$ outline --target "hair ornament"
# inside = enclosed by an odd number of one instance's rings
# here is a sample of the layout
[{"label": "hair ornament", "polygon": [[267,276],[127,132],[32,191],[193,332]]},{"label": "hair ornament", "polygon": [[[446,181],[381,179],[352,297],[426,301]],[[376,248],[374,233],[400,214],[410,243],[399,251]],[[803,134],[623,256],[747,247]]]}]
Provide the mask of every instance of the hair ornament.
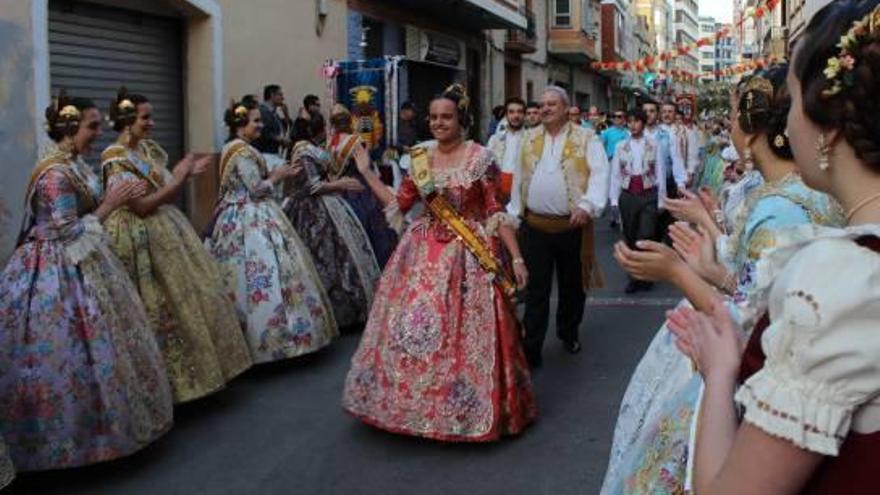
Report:
[{"label": "hair ornament", "polygon": [[242,119],[247,118],[249,112],[246,106],[242,105],[238,105],[234,108],[233,112],[236,117]]},{"label": "hair ornament", "polygon": [[772,99],[774,92],[773,84],[767,79],[759,75],[755,75],[748,80],[744,88],[744,93],[755,92],[763,93]]},{"label": "hair ornament", "polygon": [[135,110],[135,105],[130,99],[126,98],[119,101],[118,105],[118,109],[123,112],[127,112]]},{"label": "hair ornament", "polygon": [[454,94],[458,96],[459,100],[457,104],[459,110],[466,111],[469,109],[470,99],[464,87],[459,83],[454,83],[446,88],[443,93],[450,94]]},{"label": "hair ornament", "polygon": [[859,61],[854,55],[862,44],[880,36],[880,5],[864,18],[855,22],[847,33],[841,37],[840,41],[837,45],[839,52],[837,56],[828,59],[824,74],[828,82],[828,87],[822,91],[822,97],[829,98],[836,96],[846,88],[852,87],[855,82],[853,72]]},{"label": "hair ornament", "polygon": [[61,108],[58,114],[60,118],[67,120],[80,120],[80,111],[73,105],[66,105],[62,108]]}]

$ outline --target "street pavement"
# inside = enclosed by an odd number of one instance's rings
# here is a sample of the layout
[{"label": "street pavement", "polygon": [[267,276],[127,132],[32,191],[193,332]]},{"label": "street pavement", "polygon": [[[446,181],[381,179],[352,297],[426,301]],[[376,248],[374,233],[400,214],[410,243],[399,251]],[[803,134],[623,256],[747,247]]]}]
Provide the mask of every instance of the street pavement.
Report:
[{"label": "street pavement", "polygon": [[566,354],[550,328],[542,367],[533,378],[540,409],[538,421],[521,436],[490,444],[448,444],[399,436],[370,428],[347,416],[339,406],[343,380],[360,334],[346,335],[330,348],[311,357],[254,368],[215,396],[178,408],[175,428],[156,443],[128,459],[91,467],[57,472],[21,474],[8,493],[51,495],[255,494],[352,495],[558,495],[599,493],[619,403],[633,368],[662,321],[664,311],[675,303],[677,292],[665,286],[632,298],[622,293],[626,279],[611,257],[611,247],[617,236],[602,219],[598,226],[598,248],[607,287],[591,294],[581,332],[583,351],[576,356]]}]

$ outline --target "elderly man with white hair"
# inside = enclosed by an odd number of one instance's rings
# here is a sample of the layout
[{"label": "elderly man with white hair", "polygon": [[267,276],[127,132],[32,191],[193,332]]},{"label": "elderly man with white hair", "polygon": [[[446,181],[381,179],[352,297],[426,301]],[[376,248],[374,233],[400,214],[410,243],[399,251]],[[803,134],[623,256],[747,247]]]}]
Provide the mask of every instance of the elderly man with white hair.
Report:
[{"label": "elderly man with white hair", "polygon": [[600,215],[608,199],[609,163],[600,139],[591,130],[569,123],[567,112],[571,105],[567,92],[558,86],[546,87],[541,99],[542,124],[528,131],[522,146],[521,161],[521,198],[526,249],[525,258],[530,277],[524,322],[526,329],[524,344],[526,355],[533,367],[542,364],[542,348],[548,325],[551,287],[555,271],[558,287],[559,301],[556,319],[557,335],[569,353],[575,354],[581,350],[578,333],[584,310],[587,289],[602,284],[595,258],[593,242],[593,219]]}]

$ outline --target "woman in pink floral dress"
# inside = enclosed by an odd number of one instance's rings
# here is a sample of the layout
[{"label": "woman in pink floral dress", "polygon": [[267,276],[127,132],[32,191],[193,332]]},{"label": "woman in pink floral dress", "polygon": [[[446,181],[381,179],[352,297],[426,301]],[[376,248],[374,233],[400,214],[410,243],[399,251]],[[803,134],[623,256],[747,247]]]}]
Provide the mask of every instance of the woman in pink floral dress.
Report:
[{"label": "woman in pink floral dress", "polygon": [[172,422],[172,396],[161,355],[141,301],[121,262],[111,252],[101,222],[113,211],[144,192],[143,186],[130,181],[111,188],[100,203],[100,181],[80,158],[100,133],[101,115],[90,100],[60,98],[47,112],[50,135],[59,145],[39,162],[28,185],[26,215],[18,247],[0,277],[0,429],[18,470],[40,470],[72,467],[115,459],[138,451],[169,429]]}]

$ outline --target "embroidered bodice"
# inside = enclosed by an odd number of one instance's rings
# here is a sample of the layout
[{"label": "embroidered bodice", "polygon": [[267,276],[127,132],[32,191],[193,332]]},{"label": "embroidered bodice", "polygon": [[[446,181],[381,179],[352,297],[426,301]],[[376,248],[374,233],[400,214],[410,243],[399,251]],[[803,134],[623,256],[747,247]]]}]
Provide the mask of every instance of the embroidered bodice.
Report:
[{"label": "embroidered bodice", "polygon": [[80,157],[75,159],[68,155],[53,153],[42,162],[27,196],[28,208],[23,226],[22,237],[28,239],[51,240],[73,240],[80,236],[85,228],[82,218],[92,212],[97,206],[102,192],[100,180]]},{"label": "embroidered bodice", "polygon": [[220,192],[223,203],[243,204],[249,202],[260,201],[272,198],[274,191],[272,183],[268,179],[268,167],[261,153],[250,145],[239,139],[234,139],[225,145],[221,153],[221,179]]}]

